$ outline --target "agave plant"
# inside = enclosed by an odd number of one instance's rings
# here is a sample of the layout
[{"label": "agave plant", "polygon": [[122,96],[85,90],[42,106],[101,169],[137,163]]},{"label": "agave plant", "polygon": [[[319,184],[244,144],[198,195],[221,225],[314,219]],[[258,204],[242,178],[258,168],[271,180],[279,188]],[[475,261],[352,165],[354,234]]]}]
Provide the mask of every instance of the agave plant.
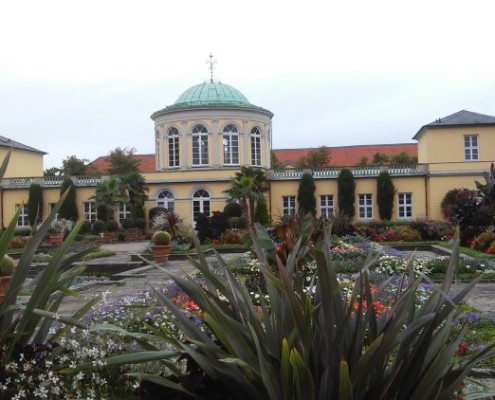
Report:
[{"label": "agave plant", "polygon": [[[458,306],[475,281],[458,293],[450,292],[458,257],[458,239],[444,280],[421,307],[416,307],[416,291],[425,276],[415,276],[411,268],[403,276],[395,292],[395,302],[389,312],[380,314],[374,309],[369,270],[375,259],[367,260],[355,282],[350,299],[343,292],[331,260],[329,235],[315,247],[308,240],[308,229],[304,229],[284,265],[279,257],[276,271],[267,263],[264,254],[273,254],[271,242],[261,226],[257,226],[253,241],[265,279],[270,301],[269,307],[261,299],[261,307],[255,307],[246,288],[237,281],[219,255],[222,276],[212,272],[204,256],[193,262],[201,273],[204,283],[199,283],[191,275],[168,274],[202,310],[204,325],[198,326],[171,300],[157,290],[157,295],[174,316],[183,336],[177,337],[168,331],[146,326],[153,334],[153,343],[140,336],[144,351],[105,359],[108,366],[161,360],[168,374],[135,374],[163,387],[163,397],[171,392],[181,392],[188,396],[209,398],[207,384],[221,385],[225,398],[252,399],[450,399],[476,363],[495,354],[492,345],[457,362],[454,357],[466,330],[452,336],[449,326],[461,315]],[[313,256],[317,266],[317,273],[309,291],[304,291],[297,273],[302,257]],[[121,328],[97,325],[91,331],[123,333]],[[178,359],[189,359],[188,369],[181,369]],[[160,350],[160,341],[171,350]],[[89,363],[78,368],[93,368]]]},{"label": "agave plant", "polygon": [[[22,352],[25,345],[42,344],[46,342],[49,328],[54,318],[58,318],[57,313],[64,297],[68,294],[73,294],[67,289],[74,278],[82,271],[83,267],[70,267],[73,262],[79,259],[93,249],[88,249],[73,256],[67,257],[68,249],[85,220],[80,220],[64,242],[58,249],[53,258],[46,267],[32,279],[26,278],[36,251],[50,227],[67,195],[65,192],[53,208],[49,216],[36,231],[27,243],[19,260],[4,300],[0,302],[0,345],[2,349],[0,353],[1,366],[14,357],[16,352]],[[9,244],[13,236],[20,210],[20,208],[0,238],[0,259],[5,255]],[[4,160],[0,169],[0,178],[4,174],[10,156],[10,152]],[[23,303],[19,297],[26,293],[30,294],[28,300]],[[77,325],[76,319],[60,317],[60,320],[69,320]]]}]

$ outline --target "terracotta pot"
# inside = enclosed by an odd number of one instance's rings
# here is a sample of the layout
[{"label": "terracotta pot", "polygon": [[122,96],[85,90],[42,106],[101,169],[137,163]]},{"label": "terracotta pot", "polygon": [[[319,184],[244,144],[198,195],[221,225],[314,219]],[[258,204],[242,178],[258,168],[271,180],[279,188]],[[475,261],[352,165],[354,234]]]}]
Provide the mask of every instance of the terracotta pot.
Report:
[{"label": "terracotta pot", "polygon": [[7,289],[13,277],[13,275],[10,275],[6,276],[0,276],[0,302],[2,302],[4,300]]},{"label": "terracotta pot", "polygon": [[171,247],[170,245],[152,245],[151,247],[153,254],[155,262],[160,263],[165,263],[168,259],[168,257],[170,253]]},{"label": "terracotta pot", "polygon": [[62,232],[49,232],[48,237],[50,244],[55,245],[61,244],[63,242],[64,238],[64,233]]}]

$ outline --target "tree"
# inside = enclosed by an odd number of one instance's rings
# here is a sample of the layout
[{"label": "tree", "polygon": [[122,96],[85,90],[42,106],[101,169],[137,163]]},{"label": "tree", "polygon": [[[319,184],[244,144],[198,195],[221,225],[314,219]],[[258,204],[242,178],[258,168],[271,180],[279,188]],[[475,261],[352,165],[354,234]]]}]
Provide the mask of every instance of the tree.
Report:
[{"label": "tree", "polygon": [[494,163],[491,163],[489,171],[484,173],[483,175],[485,179],[485,185],[476,180],[475,184],[477,188],[480,193],[483,200],[483,204],[487,209],[488,212],[493,215],[495,207],[495,167]]},{"label": "tree", "polygon": [[368,165],[369,162],[368,157],[364,156],[362,157],[361,157],[359,161],[358,162],[357,164],[356,162],[356,166],[364,166]]},{"label": "tree", "polygon": [[410,165],[417,164],[418,161],[417,158],[410,155],[406,152],[403,151],[397,155],[393,155],[390,159],[390,163],[396,165]]},{"label": "tree", "polygon": [[320,148],[311,150],[307,153],[307,155],[300,158],[299,161],[301,168],[309,168],[314,169],[327,167],[331,157],[329,148],[325,146],[321,146]]},{"label": "tree", "polygon": [[121,182],[126,192],[129,199],[129,205],[131,210],[131,214],[134,219],[142,216],[137,214],[142,214],[141,209],[144,209],[144,204],[147,197],[147,193],[149,190],[146,180],[139,172],[131,172],[121,176]]},{"label": "tree", "polygon": [[59,210],[58,214],[60,218],[64,218],[76,222],[78,219],[78,213],[76,201],[76,187],[74,183],[71,178],[67,177],[63,180],[61,187],[60,193],[63,194],[68,190],[67,196],[61,206]]},{"label": "tree", "polygon": [[377,201],[379,213],[380,220],[390,220],[392,216],[393,207],[396,190],[389,173],[386,171],[382,171],[379,175],[377,179]]},{"label": "tree", "polygon": [[106,221],[115,219],[114,218],[115,211],[119,209],[120,204],[129,202],[129,198],[126,193],[124,186],[118,178],[111,178],[96,185],[95,195],[90,198],[95,199],[96,205],[99,209],[101,207],[106,209],[107,211]]},{"label": "tree", "polygon": [[89,161],[85,159],[80,159],[73,155],[63,160],[62,163],[61,173],[65,176],[78,176],[86,174],[86,168]]},{"label": "tree", "polygon": [[28,208],[28,217],[29,223],[33,228],[42,219],[43,215],[43,191],[41,185],[33,183],[31,184],[29,189]]},{"label": "tree", "polygon": [[338,178],[338,200],[339,214],[345,216],[349,217],[351,219],[355,216],[355,186],[356,186],[352,172],[350,169],[343,168],[340,172]]},{"label": "tree", "polygon": [[236,199],[240,200],[243,206],[246,210],[246,214],[248,221],[249,226],[253,226],[253,218],[251,205],[252,201],[256,201],[263,194],[254,190],[254,178],[246,175],[240,177],[236,177],[231,180],[231,188],[226,191],[232,199]]},{"label": "tree", "polygon": [[267,202],[264,196],[260,197],[256,203],[255,211],[254,216],[254,221],[263,225],[266,225],[270,223],[270,217],[268,211]]},{"label": "tree", "polygon": [[389,157],[385,154],[380,152],[376,152],[373,157],[372,164],[376,165],[380,165],[387,164],[389,161]]},{"label": "tree", "polygon": [[271,153],[271,168],[275,170],[278,170],[285,169],[285,167],[277,158],[274,152],[272,150]]},{"label": "tree", "polygon": [[313,177],[311,173],[304,173],[301,178],[299,186],[298,191],[297,199],[299,207],[299,212],[301,215],[305,215],[309,213],[314,216],[316,213],[316,200],[315,196],[316,186]]},{"label": "tree", "polygon": [[44,177],[57,177],[61,176],[61,171],[60,169],[55,167],[51,167],[51,168],[45,170],[44,173]]},{"label": "tree", "polygon": [[139,172],[140,161],[133,157],[135,150],[134,148],[123,148],[117,147],[116,149],[110,152],[107,158],[109,165],[107,173],[114,175],[121,175],[131,173],[135,173]]}]

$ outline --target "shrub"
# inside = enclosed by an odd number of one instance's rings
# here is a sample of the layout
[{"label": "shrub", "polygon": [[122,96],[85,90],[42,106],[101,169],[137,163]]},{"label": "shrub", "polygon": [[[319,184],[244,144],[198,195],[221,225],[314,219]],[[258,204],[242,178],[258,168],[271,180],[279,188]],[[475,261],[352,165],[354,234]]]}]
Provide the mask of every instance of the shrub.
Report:
[{"label": "shrub", "polygon": [[133,228],[135,225],[134,220],[130,218],[126,218],[121,221],[122,227],[125,229]]},{"label": "shrub", "polygon": [[105,221],[97,219],[93,224],[93,230],[95,234],[99,234],[105,232],[106,230],[106,225]]},{"label": "shrub", "polygon": [[15,236],[27,237],[31,235],[31,229],[29,228],[15,228],[14,233]]},{"label": "shrub", "polygon": [[239,233],[228,230],[227,230],[221,234],[219,238],[212,241],[213,244],[237,244],[241,245],[243,244],[243,240]]},{"label": "shrub", "polygon": [[411,227],[403,226],[396,226],[392,228],[395,232],[398,239],[398,240],[408,242],[417,242],[422,240],[421,234],[415,229]]},{"label": "shrub", "polygon": [[150,226],[152,229],[152,222],[155,217],[155,216],[168,212],[168,211],[166,208],[162,207],[154,207],[150,209],[148,213],[148,217],[150,222]]},{"label": "shrub", "polygon": [[107,220],[106,227],[107,231],[112,232],[117,232],[119,229],[119,225],[118,221],[113,220],[109,220],[108,222]]},{"label": "shrub", "polygon": [[379,216],[381,220],[390,220],[392,216],[394,201],[396,190],[389,173],[386,171],[382,171],[379,175],[377,179],[377,205],[378,203]]},{"label": "shrub", "polygon": [[338,178],[338,210],[339,214],[347,216],[351,221],[355,214],[355,186],[356,186],[353,175],[351,170],[344,168],[340,171]]},{"label": "shrub", "polygon": [[210,217],[208,216],[204,213],[200,213],[196,218],[196,224],[195,228],[196,228],[198,238],[201,243],[205,243],[207,239],[211,239],[212,235],[210,223]]},{"label": "shrub", "polygon": [[211,234],[210,239],[216,239],[220,237],[222,233],[226,231],[228,227],[228,223],[226,215],[222,212],[218,211],[213,211],[212,216],[210,218],[211,230]]},{"label": "shrub", "polygon": [[487,231],[482,233],[475,237],[472,244],[472,248],[477,251],[486,252],[491,245],[495,240],[495,235],[492,231]]},{"label": "shrub", "polygon": [[135,221],[135,226],[140,229],[143,230],[146,228],[146,220],[143,218],[136,218]]},{"label": "shrub", "polygon": [[422,240],[443,240],[447,236],[453,233],[453,226],[451,223],[444,221],[434,221],[422,218],[419,218],[411,222],[411,227],[419,232],[421,236]]},{"label": "shrub", "polygon": [[83,234],[87,234],[91,233],[92,229],[92,224],[89,220],[85,220],[81,227],[80,233]]},{"label": "shrub", "polygon": [[236,217],[241,217],[242,215],[242,206],[238,203],[234,202],[230,202],[225,205],[225,206],[223,211],[227,218]]},{"label": "shrub", "polygon": [[31,184],[29,189],[28,206],[28,217],[29,223],[33,228],[36,224],[42,220],[43,216],[43,190],[40,184]]},{"label": "shrub", "polygon": [[304,215],[308,214],[315,215],[316,213],[316,199],[315,195],[316,187],[313,177],[311,173],[303,173],[303,174],[300,180],[297,197],[297,202],[299,206],[299,214]]},{"label": "shrub", "polygon": [[78,210],[76,200],[76,187],[74,183],[70,177],[68,177],[63,180],[60,190],[61,194],[67,192],[67,195],[59,210],[58,217],[70,220],[74,222],[78,220]]},{"label": "shrub", "polygon": [[268,211],[266,199],[263,197],[256,202],[254,217],[254,221],[259,223],[263,225],[267,225],[271,223],[271,220]]}]

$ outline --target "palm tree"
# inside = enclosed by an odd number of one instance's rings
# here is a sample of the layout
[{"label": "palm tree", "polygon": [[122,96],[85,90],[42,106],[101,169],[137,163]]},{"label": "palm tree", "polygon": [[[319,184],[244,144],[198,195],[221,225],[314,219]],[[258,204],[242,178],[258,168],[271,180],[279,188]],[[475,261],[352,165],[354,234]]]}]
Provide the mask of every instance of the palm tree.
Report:
[{"label": "palm tree", "polygon": [[129,205],[131,209],[132,217],[137,218],[136,209],[139,207],[144,207],[144,203],[147,198],[147,193],[149,190],[146,180],[139,172],[131,172],[121,176],[121,182],[129,198]]},{"label": "palm tree", "polygon": [[100,183],[96,186],[95,195],[90,198],[95,199],[97,207],[105,207],[107,210],[107,219],[114,219],[114,212],[119,209],[119,205],[122,203],[128,203],[129,199],[124,186],[121,180],[116,178],[111,178],[107,180]]}]

